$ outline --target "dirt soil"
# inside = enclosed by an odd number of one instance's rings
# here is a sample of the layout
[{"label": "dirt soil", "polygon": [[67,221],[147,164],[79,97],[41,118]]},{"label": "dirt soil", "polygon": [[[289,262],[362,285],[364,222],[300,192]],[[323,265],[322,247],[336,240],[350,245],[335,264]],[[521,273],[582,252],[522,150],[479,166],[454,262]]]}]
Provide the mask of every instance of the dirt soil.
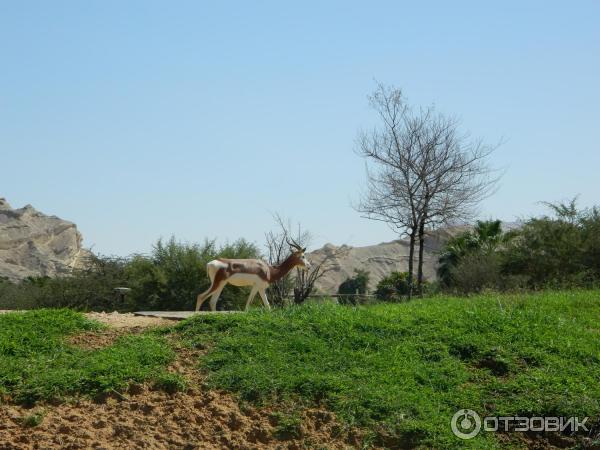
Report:
[{"label": "dirt soil", "polygon": [[102,312],[92,312],[84,314],[90,319],[92,319],[108,325],[112,328],[120,329],[127,328],[143,328],[157,326],[172,325],[176,323],[176,321],[144,316],[137,316],[132,313],[122,313],[114,312],[110,313]]},{"label": "dirt soil", "polygon": [[[94,400],[80,398],[58,404],[39,404],[32,408],[11,404],[0,404],[0,450],[17,449],[233,449],[291,449],[320,448],[335,449],[358,448],[362,446],[363,436],[361,432],[343,427],[331,412],[319,409],[305,409],[299,412],[301,423],[297,429],[285,430],[278,426],[278,418],[272,409],[252,407],[241,403],[231,394],[209,390],[205,387],[202,375],[196,367],[199,352],[179,347],[177,351],[178,357],[169,370],[183,374],[189,382],[189,390],[172,394],[154,390],[149,385],[132,385],[128,392]],[[139,332],[148,327],[176,323],[160,319],[113,313],[92,313],[87,316],[106,323],[111,327],[98,333],[86,333],[72,338],[71,343],[89,348],[96,348],[108,345],[123,334]]]},{"label": "dirt soil", "polygon": [[[53,406],[43,405],[29,410],[22,407],[11,405],[0,406],[0,449],[217,449],[259,449],[266,448],[299,449],[309,447],[338,449],[360,447],[360,437],[347,432],[338,424],[330,412],[314,410],[304,411],[300,437],[280,440],[277,436],[276,423],[268,410],[240,407],[233,397],[226,394],[195,389],[185,393],[169,394],[151,390],[146,387],[138,387],[135,393],[124,395],[123,399],[110,398],[100,403],[85,400]],[[35,413],[43,415],[43,423],[34,427],[28,427],[23,421]]]},{"label": "dirt soil", "polygon": [[[176,321],[153,317],[141,316],[137,316],[132,313],[104,312],[91,312],[85,314],[86,317],[103,323],[114,329],[145,328],[155,326],[174,325]],[[0,310],[0,314],[14,312],[22,312],[24,311],[12,310]]]}]

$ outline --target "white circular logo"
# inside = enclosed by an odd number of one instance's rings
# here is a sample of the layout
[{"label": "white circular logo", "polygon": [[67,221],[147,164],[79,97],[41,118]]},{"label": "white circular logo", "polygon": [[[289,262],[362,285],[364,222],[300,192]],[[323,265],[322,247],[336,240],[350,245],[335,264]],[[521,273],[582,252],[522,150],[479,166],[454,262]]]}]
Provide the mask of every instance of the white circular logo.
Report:
[{"label": "white circular logo", "polygon": [[462,439],[472,439],[478,434],[481,428],[481,420],[479,415],[475,411],[468,409],[461,409],[454,414],[451,421],[451,427],[454,435]]}]

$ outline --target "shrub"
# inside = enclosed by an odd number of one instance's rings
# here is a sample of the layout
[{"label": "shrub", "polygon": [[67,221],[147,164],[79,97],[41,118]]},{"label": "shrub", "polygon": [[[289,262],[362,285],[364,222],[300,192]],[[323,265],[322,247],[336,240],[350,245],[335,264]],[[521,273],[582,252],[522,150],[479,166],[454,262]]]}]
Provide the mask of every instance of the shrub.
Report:
[{"label": "shrub", "polygon": [[548,287],[592,287],[600,281],[600,210],[596,207],[585,210],[578,210],[574,200],[568,203],[548,204],[555,213],[555,217],[532,218],[523,225],[504,252],[504,272],[512,275],[527,274],[529,286],[533,288]]},{"label": "shrub", "polygon": [[450,270],[450,275],[453,288],[462,293],[480,292],[486,289],[499,289],[501,286],[500,259],[497,254],[491,253],[474,252],[463,257],[457,265]]},{"label": "shrub", "polygon": [[457,272],[457,268],[463,259],[469,255],[480,254],[489,254],[494,253],[509,239],[510,235],[503,233],[500,220],[492,220],[490,221],[477,221],[473,230],[462,233],[448,240],[439,258],[438,277],[443,287],[452,287],[455,282],[454,277]]},{"label": "shrub", "polygon": [[302,433],[302,418],[297,410],[292,410],[285,413],[277,411],[270,414],[270,418],[276,423],[274,433],[277,438],[281,440],[297,439],[301,437]]},{"label": "shrub", "polygon": [[8,280],[0,281],[0,309],[6,309],[10,310],[19,309],[32,309],[37,305],[36,298],[37,289],[23,289],[17,284],[12,283]]},{"label": "shrub", "polygon": [[392,301],[408,295],[409,291],[408,276],[408,272],[392,272],[387,276],[380,280],[375,291],[376,298],[383,301]]},{"label": "shrub", "polygon": [[340,304],[356,304],[357,296],[364,296],[367,292],[370,274],[368,271],[358,269],[354,269],[355,275],[346,279],[345,281],[341,283],[338,289],[338,294],[343,295],[337,299]]},{"label": "shrub", "polygon": [[123,309],[119,298],[114,291],[114,287],[125,285],[126,279],[123,270],[126,263],[126,259],[92,256],[89,260],[86,268],[74,271],[72,275],[54,278],[44,277],[30,277],[19,283],[0,283],[0,308],[15,309],[27,309],[49,307],[68,307],[85,310],[102,310]]},{"label": "shrub", "polygon": [[32,428],[40,425],[43,421],[45,416],[45,412],[41,411],[40,411],[33,413],[26,416],[22,419],[22,423],[24,427]]},{"label": "shrub", "polygon": [[440,256],[438,274],[441,285],[445,288],[465,293],[476,292],[486,289],[512,290],[550,288],[596,287],[600,282],[600,211],[597,207],[579,210],[575,199],[566,203],[545,203],[554,213],[554,217],[546,216],[528,219],[521,228],[507,233],[502,232],[499,221],[478,222],[474,229],[449,240]]}]

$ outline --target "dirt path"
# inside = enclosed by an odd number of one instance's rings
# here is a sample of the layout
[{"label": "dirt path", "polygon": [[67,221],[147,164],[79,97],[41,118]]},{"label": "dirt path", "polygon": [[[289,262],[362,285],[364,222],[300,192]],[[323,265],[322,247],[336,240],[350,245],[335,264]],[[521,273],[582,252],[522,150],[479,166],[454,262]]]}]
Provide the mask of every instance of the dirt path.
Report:
[{"label": "dirt path", "polygon": [[168,325],[174,325],[177,321],[151,317],[136,316],[132,313],[122,313],[114,312],[110,313],[102,312],[93,312],[84,314],[89,318],[100,322],[110,326],[112,328],[120,329],[125,328],[143,328]]},{"label": "dirt path", "polygon": [[[136,316],[132,313],[120,313],[116,312],[95,312],[85,313],[86,318],[93,319],[117,329],[126,328],[145,328],[155,326],[173,325],[177,321],[151,317]],[[24,312],[26,311],[10,310],[0,310],[0,314],[15,312]]]}]

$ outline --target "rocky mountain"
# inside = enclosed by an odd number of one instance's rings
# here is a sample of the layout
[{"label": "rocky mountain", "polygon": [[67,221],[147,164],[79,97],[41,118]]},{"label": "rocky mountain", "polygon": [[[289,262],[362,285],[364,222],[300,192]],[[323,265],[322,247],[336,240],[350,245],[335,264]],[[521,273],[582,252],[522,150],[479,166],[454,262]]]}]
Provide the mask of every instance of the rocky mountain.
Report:
[{"label": "rocky mountain", "polygon": [[[393,271],[407,271],[408,267],[409,244],[408,240],[397,240],[370,246],[358,247],[343,246],[339,247],[332,244],[327,244],[320,249],[308,254],[309,260],[314,263],[318,263],[327,258],[331,258],[329,264],[334,268],[317,281],[316,286],[319,292],[331,294],[336,293],[339,285],[349,277],[353,277],[355,269],[362,269],[370,272],[369,290],[374,290],[379,280]],[[427,280],[435,280],[437,263],[440,250],[448,238],[466,230],[468,227],[451,227],[429,232],[426,238],[425,243],[424,274]],[[415,272],[416,274],[417,255],[415,255]]]},{"label": "rocky mountain", "polygon": [[17,209],[13,209],[4,198],[0,198],[0,276],[15,281],[31,276],[54,276],[67,273],[74,268],[80,266],[89,255],[88,251],[82,248],[82,237],[73,223],[63,220],[55,216],[48,216],[36,210],[30,205]]}]

